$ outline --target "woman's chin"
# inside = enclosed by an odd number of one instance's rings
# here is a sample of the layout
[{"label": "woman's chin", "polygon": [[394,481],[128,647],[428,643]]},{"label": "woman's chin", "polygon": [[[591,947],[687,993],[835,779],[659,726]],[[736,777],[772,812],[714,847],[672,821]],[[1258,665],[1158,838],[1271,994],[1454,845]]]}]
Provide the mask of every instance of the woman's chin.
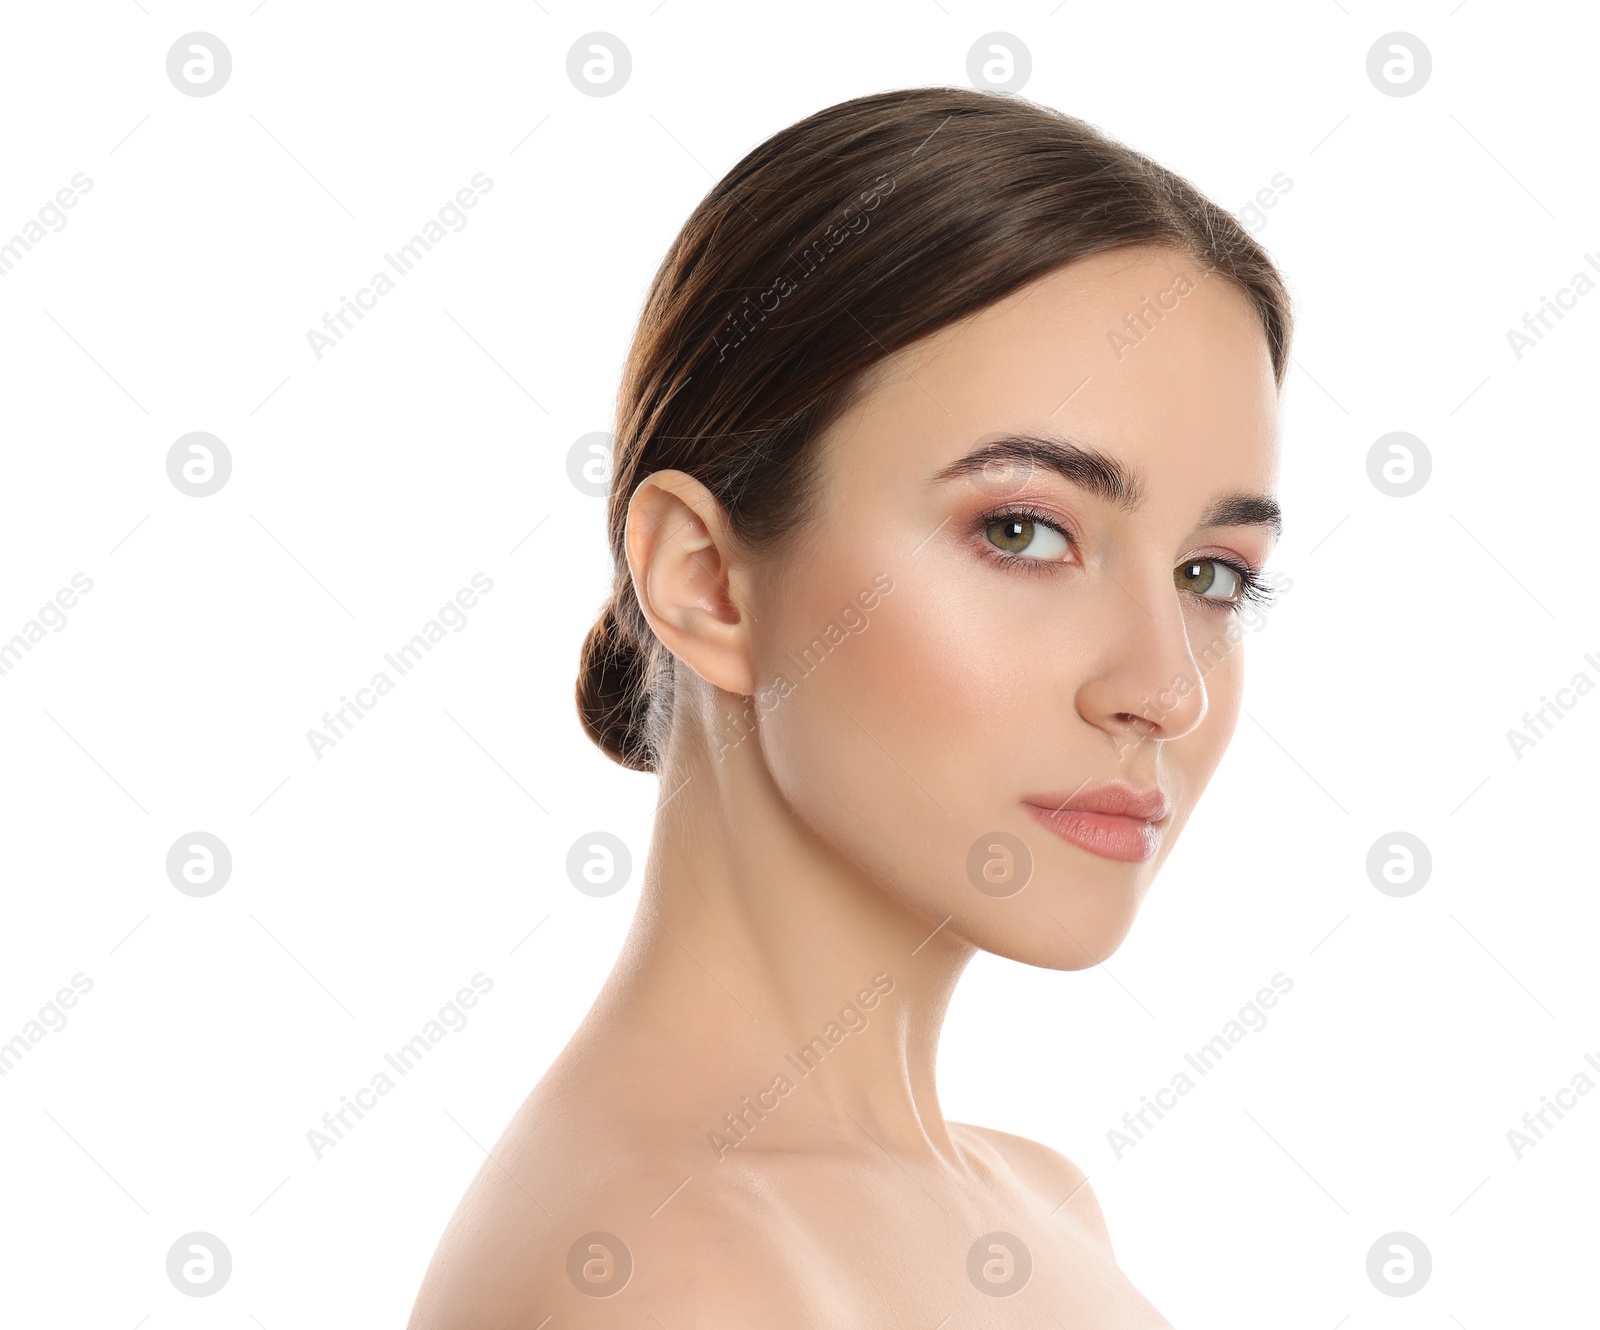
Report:
[{"label": "woman's chin", "polygon": [[1045,969],[1072,971],[1087,969],[1104,962],[1118,950],[1130,932],[1138,912],[1137,899],[1131,899],[1126,906],[1115,909],[1075,909],[1069,905],[1051,906],[1041,915],[1037,910],[1007,918],[973,920],[960,930],[960,935],[976,948],[1013,961]]}]

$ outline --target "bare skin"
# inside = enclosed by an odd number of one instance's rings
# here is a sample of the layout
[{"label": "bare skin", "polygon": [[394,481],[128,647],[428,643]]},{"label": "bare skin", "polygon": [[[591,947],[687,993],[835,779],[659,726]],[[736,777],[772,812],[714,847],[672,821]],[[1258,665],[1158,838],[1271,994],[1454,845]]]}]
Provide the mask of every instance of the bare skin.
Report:
[{"label": "bare skin", "polygon": [[[410,1330],[596,1327],[1085,1327],[1142,1330],[1169,1324],[1118,1268],[1095,1195],[1076,1165],[1039,1143],[943,1119],[934,1082],[938,1034],[956,982],[977,949],[1065,971],[1094,966],[1114,952],[1228,744],[1240,707],[1242,656],[1226,564],[1176,582],[1199,559],[1261,567],[1276,534],[1262,507],[1216,507],[1229,496],[1270,497],[1277,475],[1277,393],[1259,319],[1239,290],[1176,253],[1126,250],[1078,262],[890,359],[825,439],[820,515],[783,557],[761,563],[742,551],[713,496],[684,472],[656,472],[633,493],[626,550],[650,625],[676,658],[674,720],[640,906],[621,958],[585,1021],[505,1130],[451,1220],[420,1291]],[[1109,782],[1166,795],[1154,853],[1127,862],[1053,834],[1023,808],[1024,797]],[[983,443],[1018,433],[1077,441],[1138,479],[1138,494],[1115,500],[1040,465],[937,481],[935,475]],[[1003,832],[1026,846],[1026,885],[1007,894],[981,887],[970,852]],[[1043,513],[1003,550],[1032,569],[996,561],[994,511],[1015,501]],[[1003,1034],[1027,1057],[1069,1010],[1034,1014]],[[806,672],[795,661],[831,622],[848,631]],[[1160,291],[1167,309],[1125,322]]]}]

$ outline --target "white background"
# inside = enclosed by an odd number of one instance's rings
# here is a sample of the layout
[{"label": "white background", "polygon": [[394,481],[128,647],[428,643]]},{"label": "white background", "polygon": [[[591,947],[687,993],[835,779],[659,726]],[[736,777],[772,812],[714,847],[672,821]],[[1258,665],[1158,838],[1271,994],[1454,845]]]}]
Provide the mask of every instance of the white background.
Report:
[{"label": "white background", "polygon": [[[638,884],[596,900],[569,885],[564,858],[580,835],[610,830],[644,860],[657,782],[609,763],[582,735],[571,701],[578,647],[609,586],[602,504],[569,484],[565,457],[580,434],[609,429],[618,374],[647,283],[677,228],[712,182],[765,136],[834,101],[894,86],[966,82],[967,50],[988,31],[1015,33],[1033,56],[1026,96],[1090,119],[1239,211],[1280,171],[1293,181],[1257,232],[1289,276],[1300,318],[1286,395],[1284,595],[1250,648],[1248,707],[1231,751],[1123,948],[1101,969],[1062,975],[980,957],[956,997],[941,1055],[946,1114],[1043,1139],[1087,1169],[1131,1279],[1179,1326],[1485,1327],[1593,1323],[1600,1092],[1517,1159],[1506,1134],[1600,1052],[1592,825],[1597,694],[1518,759],[1506,732],[1600,653],[1594,586],[1596,292],[1518,360],[1505,334],[1600,252],[1594,161],[1596,17],[1575,7],[1495,3],[1018,4],[925,0],[829,7],[676,0],[658,4],[332,5],[107,1],[7,8],[0,52],[0,239],[22,228],[77,171],[94,186],[0,281],[4,440],[0,639],[83,572],[94,587],[0,682],[4,802],[0,1041],[13,1037],[79,971],[94,987],[0,1081],[0,1322],[37,1327],[402,1325],[442,1227],[488,1146],[588,1008],[630,919]],[[1294,983],[1269,1020],[1119,1161],[1106,1135],[1280,970]],[[495,584],[455,632],[320,761],[305,736],[478,571]],[[306,1136],[480,970],[494,983],[469,1020],[319,1161]],[[305,335],[479,171],[493,191],[320,361]],[[221,837],[234,857],[227,886],[203,900],[178,893],[164,872],[169,846],[195,829]],[[173,1240],[199,1229],[227,1243],[234,1273],[216,1296],[186,1298],[164,1272]],[[228,44],[233,74],[213,97],[181,96],[164,71],[169,46],[198,29]],[[634,70],[616,96],[582,96],[565,75],[567,49],[596,29],[626,42]],[[1380,494],[1365,470],[1372,441],[1400,429],[1426,441],[1434,472],[1412,498]],[[180,494],[165,473],[171,443],[197,429],[225,440],[234,472],[209,499]],[[1365,1274],[1368,1248],[1396,1229],[1426,1242],[1434,1274],[1415,1296],[1385,1297]],[[1381,895],[1365,872],[1369,846],[1396,829],[1426,841],[1434,871],[1415,896]],[[1422,38],[1434,71],[1416,96],[1383,96],[1366,77],[1367,50],[1393,30]]]}]

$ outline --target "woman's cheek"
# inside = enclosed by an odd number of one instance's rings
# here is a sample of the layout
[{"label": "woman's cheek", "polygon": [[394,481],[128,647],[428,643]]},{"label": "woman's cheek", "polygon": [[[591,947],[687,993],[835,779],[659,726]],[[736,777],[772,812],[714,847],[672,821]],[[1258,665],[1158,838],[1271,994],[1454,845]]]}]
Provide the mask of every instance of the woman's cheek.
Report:
[{"label": "woman's cheek", "polygon": [[1177,741],[1176,748],[1183,754],[1189,782],[1197,794],[1209,780],[1231,740],[1241,713],[1244,681],[1244,634],[1236,617],[1229,617],[1221,627],[1208,629],[1197,646],[1192,646],[1201,681],[1206,691],[1207,708],[1205,718],[1195,732]]},{"label": "woman's cheek", "polygon": [[[961,888],[976,813],[993,797],[993,775],[1004,774],[1016,725],[994,719],[1021,698],[1005,668],[997,668],[992,641],[981,626],[962,622],[934,599],[919,594],[918,583],[897,573],[891,590],[863,614],[867,624],[844,639],[763,721],[763,758],[781,795],[813,832],[914,908],[949,911],[940,891]],[[978,822],[986,827],[993,817],[985,812]]]},{"label": "woman's cheek", "polygon": [[[884,747],[947,805],[984,765],[985,752],[1017,737],[1008,733],[1015,711],[1028,705],[1025,664],[1029,656],[1002,622],[1002,607],[992,598],[952,594],[950,580],[930,575],[935,567],[930,560],[928,572],[916,568],[896,578],[895,589],[872,610],[870,627],[848,646],[849,659],[840,659],[843,700]],[[878,761],[900,780],[909,782],[881,752]]]}]

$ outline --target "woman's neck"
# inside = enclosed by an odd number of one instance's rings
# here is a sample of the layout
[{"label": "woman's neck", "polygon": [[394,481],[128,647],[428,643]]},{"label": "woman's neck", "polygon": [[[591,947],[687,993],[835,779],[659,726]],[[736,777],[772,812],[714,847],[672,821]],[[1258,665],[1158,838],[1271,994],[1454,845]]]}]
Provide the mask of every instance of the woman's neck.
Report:
[{"label": "woman's neck", "polygon": [[892,898],[854,863],[815,837],[777,790],[754,736],[719,754],[698,743],[679,743],[662,764],[660,800],[638,910],[625,947],[581,1036],[587,1049],[647,1060],[648,1077],[634,1081],[659,1111],[694,1122],[696,1139],[723,1158],[722,1148],[815,1149],[873,1142],[901,1157],[962,1164],[939,1107],[934,1077],[938,1040],[948,1001],[974,949]]}]

